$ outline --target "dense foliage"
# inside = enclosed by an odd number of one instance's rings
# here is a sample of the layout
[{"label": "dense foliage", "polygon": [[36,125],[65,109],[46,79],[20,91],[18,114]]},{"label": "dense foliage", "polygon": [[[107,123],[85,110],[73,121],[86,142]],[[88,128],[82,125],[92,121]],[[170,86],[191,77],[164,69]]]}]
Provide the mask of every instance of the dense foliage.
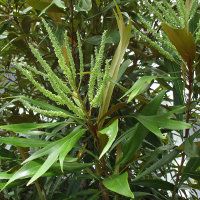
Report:
[{"label": "dense foliage", "polygon": [[57,200],[136,199],[140,200],[165,199],[200,199],[200,181],[199,108],[199,89],[200,85],[199,54],[200,30],[199,5],[198,0],[143,0],[139,1],[133,0],[114,1],[108,0],[21,0],[0,0],[0,59],[0,97],[0,159],[1,163],[0,178],[0,199],[24,199]]}]

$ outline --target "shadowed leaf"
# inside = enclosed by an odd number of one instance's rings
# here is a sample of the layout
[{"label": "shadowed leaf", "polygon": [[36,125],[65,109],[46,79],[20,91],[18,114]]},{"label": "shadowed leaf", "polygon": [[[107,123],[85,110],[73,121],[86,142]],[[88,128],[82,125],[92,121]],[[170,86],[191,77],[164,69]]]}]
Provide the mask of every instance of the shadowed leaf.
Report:
[{"label": "shadowed leaf", "polygon": [[179,29],[175,29],[171,27],[164,23],[162,23],[162,26],[169,39],[171,42],[176,48],[179,53],[183,59],[188,65],[189,66],[191,66],[195,58],[196,47],[192,33],[188,32],[187,28]]}]

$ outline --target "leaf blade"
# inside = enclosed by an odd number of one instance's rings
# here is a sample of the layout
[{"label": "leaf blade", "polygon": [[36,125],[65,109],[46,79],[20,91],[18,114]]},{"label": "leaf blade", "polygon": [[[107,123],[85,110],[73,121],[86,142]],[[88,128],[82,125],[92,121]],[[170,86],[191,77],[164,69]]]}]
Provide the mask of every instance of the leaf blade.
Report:
[{"label": "leaf blade", "polygon": [[112,191],[122,195],[130,198],[134,198],[134,196],[130,189],[128,181],[128,173],[126,172],[120,175],[114,175],[108,178],[103,180],[103,183],[106,188]]},{"label": "leaf blade", "polygon": [[111,125],[100,131],[99,132],[99,133],[104,134],[106,134],[107,135],[109,139],[106,145],[102,151],[101,155],[100,155],[99,159],[106,153],[113,143],[117,135],[118,129],[118,120],[115,120]]}]

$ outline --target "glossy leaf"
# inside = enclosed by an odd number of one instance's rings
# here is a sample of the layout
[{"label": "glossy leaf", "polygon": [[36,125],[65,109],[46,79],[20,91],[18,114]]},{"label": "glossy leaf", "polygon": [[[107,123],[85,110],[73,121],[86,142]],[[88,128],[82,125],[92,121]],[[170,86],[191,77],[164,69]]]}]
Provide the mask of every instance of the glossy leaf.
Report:
[{"label": "glossy leaf", "polygon": [[49,143],[50,142],[39,139],[29,139],[25,138],[11,137],[1,137],[0,139],[0,143],[10,144],[10,145],[22,147],[44,147],[49,144]]},{"label": "glossy leaf", "polygon": [[65,137],[61,139],[54,142],[52,142],[45,147],[39,150],[34,153],[22,163],[25,163],[35,159],[51,153],[52,152],[60,152],[60,150],[62,146],[65,142],[68,142],[68,140],[74,138],[76,139],[76,135],[80,136],[79,135],[79,132],[80,130],[82,134],[82,132],[80,129],[79,131],[75,131],[71,133]]},{"label": "glossy leaf", "polygon": [[145,76],[141,77],[139,80],[138,79],[135,83],[121,98],[122,98],[129,94],[128,102],[129,102],[136,96],[144,92],[148,87],[152,80],[153,80],[157,77],[155,76]]},{"label": "glossy leaf", "polygon": [[104,129],[98,132],[101,134],[106,134],[108,137],[108,141],[101,154],[99,158],[100,159],[109,149],[113,143],[117,135],[118,129],[118,120],[115,120],[113,123]]},{"label": "glossy leaf", "polygon": [[41,163],[37,161],[32,161],[26,164],[22,167],[16,172],[15,172],[6,184],[2,189],[3,190],[8,185],[14,181],[18,179],[22,179],[25,178],[30,177],[38,170],[41,165]]},{"label": "glossy leaf", "polygon": [[[8,188],[8,184],[9,185],[13,182],[19,179],[25,179],[33,176],[40,168],[43,164],[43,159],[39,159],[41,160],[37,160],[31,161],[27,163],[19,169],[19,170],[12,174],[9,174],[4,172],[0,173],[0,179],[9,179],[9,180],[4,186],[2,189],[3,190],[4,188]],[[65,163],[63,167],[65,173],[66,172],[75,172],[85,168],[89,167],[93,165],[93,163],[79,163],[73,162],[75,163]],[[45,176],[53,176],[57,175],[62,174],[61,169],[60,171],[60,166],[58,163],[54,163],[51,167],[50,171],[42,175]]]},{"label": "glossy leaf", "polygon": [[168,70],[171,77],[177,77],[177,79],[175,79],[171,82],[173,82],[173,87],[174,85],[173,89],[174,103],[175,107],[177,105],[184,105],[184,98],[183,94],[184,86],[183,81],[181,79],[182,73],[181,75],[180,68],[181,67],[174,65],[176,64],[171,63],[166,60],[165,61],[164,63]]},{"label": "glossy leaf", "polygon": [[118,82],[122,76],[131,63],[131,60],[130,59],[126,59],[128,60],[124,61],[119,69],[117,80]]},{"label": "glossy leaf", "polygon": [[[117,80],[119,70],[120,66],[121,63],[127,47],[128,46],[131,34],[131,20],[130,18],[129,23],[126,28],[124,21],[123,20],[122,14],[115,1],[115,4],[117,9],[117,13],[114,11],[118,26],[120,34],[120,42],[115,52],[110,68],[110,75],[113,80]],[[98,120],[102,118],[102,117],[107,111],[109,107],[111,98],[115,84],[111,83],[108,83],[108,85],[104,93],[103,100],[103,101],[98,118]],[[98,124],[100,130],[102,126],[104,121],[105,120],[103,120]]]},{"label": "glossy leaf", "polygon": [[8,174],[7,172],[0,172],[0,180],[5,179],[10,179],[12,176],[12,174]]},{"label": "glossy leaf", "polygon": [[46,6],[41,12],[39,16],[40,16],[46,12],[48,10],[49,13],[50,11],[50,7],[52,11],[52,6],[55,5],[59,7],[59,8],[63,8],[64,9],[65,8],[64,3],[60,0],[54,0]]},{"label": "glossy leaf", "polygon": [[12,131],[16,133],[24,133],[22,134],[30,133],[31,129],[32,130],[43,128],[52,128],[57,126],[61,124],[68,124],[68,122],[57,122],[53,123],[43,123],[39,124],[35,123],[27,123],[15,124],[0,126],[0,128],[5,130]]},{"label": "glossy leaf", "polygon": [[59,150],[61,149],[56,150],[58,151],[53,151],[49,154],[47,158],[43,164],[32,177],[27,184],[27,186],[29,185],[45,173],[54,163],[58,158],[59,152],[60,154]]},{"label": "glossy leaf", "polygon": [[[52,142],[43,148],[39,150],[34,153],[21,164],[23,164],[29,162],[33,160],[41,157],[45,155],[49,155],[47,159],[34,175],[30,181],[27,183],[30,184],[35,181],[35,180],[41,176],[55,163],[59,156],[60,156],[61,160],[61,168],[63,171],[63,163],[62,165],[63,160],[67,154],[73,147],[77,141],[85,132],[85,130],[84,129],[80,130],[80,129],[71,133],[65,137],[57,141],[53,142]],[[64,151],[63,147],[67,148]]]},{"label": "glossy leaf", "polygon": [[141,123],[148,129],[159,137],[162,138],[163,138],[163,136],[159,128],[165,128],[175,130],[182,130],[191,128],[191,125],[185,122],[173,120],[168,119],[169,114],[167,113],[165,114],[157,115],[153,116],[149,116],[139,115],[135,117]]},{"label": "glossy leaf", "polygon": [[71,134],[69,139],[63,144],[60,150],[59,159],[62,172],[63,170],[63,163],[66,156],[69,152],[74,146],[83,134],[84,134],[86,130],[82,129],[83,130],[78,130],[73,132],[73,135]]},{"label": "glossy leaf", "polygon": [[110,176],[110,177],[103,180],[103,183],[106,188],[121,195],[131,198],[134,198],[134,196],[130,189],[130,187],[128,181],[128,173],[126,172],[120,175],[116,175]]},{"label": "glossy leaf", "polygon": [[[123,164],[127,162],[132,158],[134,154],[140,146],[145,138],[149,132],[150,131],[146,128],[140,123],[139,123],[134,127],[136,128],[132,131],[132,135],[130,138],[126,143],[123,148],[123,155],[122,157],[116,165],[121,164]],[[144,107],[141,113],[141,114],[146,115],[151,115],[156,114],[159,108],[163,98],[165,91],[163,91],[158,95],[148,104]]]}]

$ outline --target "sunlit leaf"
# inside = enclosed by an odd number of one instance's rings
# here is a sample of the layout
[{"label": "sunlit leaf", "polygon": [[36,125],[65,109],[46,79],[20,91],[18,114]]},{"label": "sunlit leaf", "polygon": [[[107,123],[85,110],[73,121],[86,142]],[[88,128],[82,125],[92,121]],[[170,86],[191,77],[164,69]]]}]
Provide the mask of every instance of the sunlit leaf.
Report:
[{"label": "sunlit leaf", "polygon": [[27,123],[15,124],[0,126],[1,129],[15,132],[16,133],[22,133],[26,134],[26,132],[30,132],[30,130],[33,130],[43,128],[52,128],[57,126],[61,124],[68,124],[68,122],[57,122],[53,123],[39,123],[41,124],[33,123]]},{"label": "sunlit leaf", "polygon": [[151,116],[137,115],[135,118],[142,123],[145,127],[158,136],[158,137],[163,138],[163,136],[159,128],[165,128],[175,130],[182,130],[191,128],[191,125],[185,122],[181,121],[172,120],[168,119],[169,113],[164,114]]},{"label": "sunlit leaf", "polygon": [[74,146],[80,138],[86,131],[85,129],[81,129],[83,130],[78,130],[73,132],[73,135],[71,132],[70,137],[69,139],[68,139],[66,143],[63,144],[61,149],[60,152],[59,157],[61,169],[63,172],[63,163],[66,156],[69,152]]},{"label": "sunlit leaf", "polygon": [[45,173],[53,164],[57,159],[60,152],[59,153],[60,148],[59,150],[51,152],[48,156],[44,163],[43,164],[32,177],[27,184],[28,185],[35,181],[37,179]]},{"label": "sunlit leaf", "polygon": [[[124,144],[123,149],[123,155],[122,157],[117,164],[117,165],[121,163],[123,163],[122,164],[127,162],[132,158],[134,154],[140,146],[145,138],[149,132],[150,131],[146,128],[140,123],[139,122],[131,132],[131,136],[129,140]],[[164,91],[159,94],[148,104],[144,107],[141,113],[141,114],[146,115],[151,115],[156,114],[159,108],[163,98],[165,91]]]},{"label": "sunlit leaf", "polygon": [[48,157],[41,167],[38,170],[34,175],[30,181],[27,183],[30,184],[45,173],[57,160],[60,155],[61,167],[62,171],[63,169],[63,163],[64,159],[67,154],[73,147],[77,141],[85,132],[85,130],[83,129],[79,129],[75,131],[74,131],[58,141],[52,142],[43,148],[39,150],[34,153],[21,164],[23,164],[29,162],[33,160],[41,157],[45,155],[48,155]]},{"label": "sunlit leaf", "polygon": [[128,94],[129,94],[128,102],[129,102],[136,96],[144,92],[148,87],[152,80],[153,80],[157,77],[155,76],[145,76],[141,77],[139,80],[138,79],[135,83],[121,98],[122,98]]},{"label": "sunlit leaf", "polygon": [[121,195],[131,198],[134,198],[134,196],[130,189],[130,187],[128,181],[128,173],[126,172],[120,175],[116,175],[110,176],[110,177],[103,180],[103,183],[106,188]]},{"label": "sunlit leaf", "polygon": [[9,145],[24,147],[44,147],[49,144],[49,143],[50,142],[39,139],[29,139],[25,138],[11,137],[1,137],[0,139],[0,143],[11,144]]},{"label": "sunlit leaf", "polygon": [[9,180],[2,189],[2,190],[8,185],[14,181],[18,179],[22,179],[25,178],[30,177],[40,168],[41,164],[41,162],[36,161],[32,161],[26,164],[22,167],[16,172],[11,177]]},{"label": "sunlit leaf", "polygon": [[99,158],[99,159],[108,151],[115,139],[117,135],[118,129],[118,120],[115,120],[113,123],[104,129],[98,132],[101,134],[106,134],[108,137],[108,141],[101,154]]},{"label": "sunlit leaf", "polygon": [[[131,34],[131,20],[130,18],[129,23],[126,28],[124,21],[123,20],[122,14],[115,1],[115,4],[117,9],[117,13],[114,11],[118,26],[120,34],[120,42],[115,52],[110,68],[110,75],[113,80],[117,80],[119,70],[120,66],[121,63],[127,47],[128,46]],[[104,93],[103,100],[103,101],[98,118],[99,119],[103,118],[102,117],[107,111],[109,107],[111,98],[115,84],[111,83],[108,83],[108,85]],[[101,128],[102,127],[104,120],[103,120],[98,124],[99,128]]]}]

